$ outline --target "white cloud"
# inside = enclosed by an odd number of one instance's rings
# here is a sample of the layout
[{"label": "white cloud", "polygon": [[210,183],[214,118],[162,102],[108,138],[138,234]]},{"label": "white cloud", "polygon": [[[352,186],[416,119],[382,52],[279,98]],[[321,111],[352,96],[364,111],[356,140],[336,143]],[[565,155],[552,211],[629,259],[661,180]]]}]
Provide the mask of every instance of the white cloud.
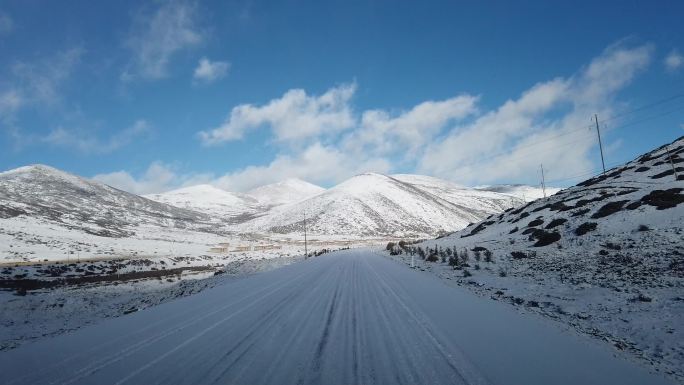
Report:
[{"label": "white cloud", "polygon": [[197,67],[195,68],[193,78],[197,81],[205,82],[206,83],[210,83],[225,77],[230,67],[230,63],[222,61],[211,61],[206,58],[201,58],[199,62]]},{"label": "white cloud", "polygon": [[144,174],[137,180],[127,172],[123,171],[118,171],[110,173],[94,175],[92,179],[122,190],[136,194],[141,194],[156,193],[168,190],[173,184],[177,178],[176,174],[167,166],[159,162],[154,162],[148,168]]},{"label": "white cloud", "polygon": [[180,174],[173,165],[163,163],[159,161],[156,161],[151,163],[144,173],[137,178],[133,176],[128,172],[124,170],[94,175],[91,179],[104,183],[116,188],[132,193],[141,195],[159,193],[182,187],[211,182],[213,176],[210,174]]},{"label": "white cloud", "polygon": [[[402,111],[374,109],[356,112],[351,104],[356,84],[334,87],[321,95],[311,95],[300,89],[290,90],[280,97],[262,105],[244,104],[233,108],[222,126],[199,134],[205,144],[214,144],[240,139],[250,131],[263,127],[272,131],[276,156],[266,164],[250,166],[221,175],[200,174],[176,175],[175,183],[151,183],[157,179],[146,175],[138,179],[132,178],[126,182],[140,190],[152,190],[135,184],[163,186],[168,189],[199,180],[228,190],[239,191],[291,177],[296,177],[325,185],[339,182],[360,172],[395,172],[400,164],[403,172],[411,170],[467,184],[510,182],[535,183],[542,162],[549,180],[558,180],[591,170],[599,164],[595,133],[589,119],[597,112],[602,119],[608,119],[621,104],[616,101],[617,96],[652,59],[653,48],[649,45],[630,47],[619,44],[610,47],[574,75],[535,84],[516,98],[507,101],[493,109],[483,111],[479,104],[481,97],[464,94],[443,100],[423,102]],[[620,140],[613,137],[606,148],[608,157],[611,150],[619,146]]]},{"label": "white cloud", "polygon": [[80,47],[74,47],[37,60],[27,61],[17,61],[12,67],[12,72],[16,86],[16,91],[22,99],[32,103],[37,103],[54,104],[61,101],[60,88],[65,81],[70,77],[74,69],[79,62],[84,52]]},{"label": "white cloud", "polygon": [[0,36],[10,34],[14,28],[14,23],[12,19],[9,15],[4,12],[0,11]]},{"label": "white cloud", "polygon": [[551,176],[558,179],[592,169],[594,163],[591,152],[595,145],[595,133],[589,129],[589,119],[596,111],[605,119],[611,115],[616,94],[631,81],[636,74],[647,66],[652,54],[652,47],[647,45],[630,48],[618,45],[610,47],[578,74],[567,79],[557,79],[544,83],[537,84],[516,100],[510,100],[497,109],[481,116],[471,124],[456,127],[444,138],[434,141],[426,150],[418,166],[418,171],[466,183],[482,183],[506,180],[533,180],[540,163],[544,163]]},{"label": "white cloud", "polygon": [[598,57],[593,60],[588,67],[572,80],[574,88],[573,93],[573,102],[580,105],[593,105],[599,103],[604,103],[618,91],[631,82],[635,75],[647,67],[651,60],[654,51],[653,46],[649,44],[628,48],[619,43],[609,47]]},{"label": "white cloud", "polygon": [[40,141],[52,145],[62,147],[75,149],[83,153],[92,154],[103,154],[110,153],[129,144],[135,139],[150,133],[151,127],[147,121],[141,119],[125,129],[112,135],[105,140],[98,138],[92,130],[73,129],[69,129],[62,127],[58,127],[54,129],[47,135],[41,138]]},{"label": "white cloud", "polygon": [[321,184],[337,183],[354,175],[365,172],[388,172],[391,168],[389,162],[383,158],[369,157],[361,158],[350,156],[339,149],[332,146],[326,146],[319,143],[314,143],[296,155],[279,155],[269,164],[265,166],[250,166],[235,172],[229,173],[213,180],[212,184],[230,191],[245,191],[258,186],[294,177]]},{"label": "white cloud", "polygon": [[15,89],[10,89],[0,93],[0,119],[3,120],[13,116],[15,112],[21,108],[24,103],[23,99],[19,92]]},{"label": "white cloud", "polygon": [[374,151],[385,154],[402,150],[407,150],[409,154],[413,154],[438,134],[449,123],[463,119],[477,112],[476,105],[478,98],[470,95],[462,95],[441,101],[428,101],[420,103],[411,109],[400,113],[395,116],[384,110],[370,110],[363,112],[358,129],[345,139],[344,145],[347,149],[359,151]]},{"label": "white cloud", "polygon": [[389,172],[391,167],[387,160],[380,158],[358,158],[349,156],[337,148],[319,143],[313,143],[296,155],[279,155],[266,166],[251,166],[219,176],[212,173],[178,173],[173,166],[157,161],[153,162],[143,174],[136,178],[128,172],[123,170],[109,173],[95,175],[92,179],[102,182],[125,191],[137,194],[147,194],[164,192],[186,186],[207,183],[229,191],[246,191],[255,187],[289,178],[298,178],[320,184],[338,183],[354,175],[365,172]]},{"label": "white cloud", "polygon": [[1,75],[4,79],[0,84],[0,121],[5,131],[12,139],[16,147],[21,147],[31,141],[18,124],[17,114],[23,110],[33,108],[40,108],[60,106],[62,102],[62,86],[69,78],[80,61],[83,52],[81,48],[76,47],[54,53],[54,54],[31,60],[17,61],[13,63],[9,73]]},{"label": "white cloud", "polygon": [[196,46],[202,43],[205,36],[198,26],[198,12],[196,4],[184,1],[172,0],[164,3],[150,14],[146,11],[138,15],[126,44],[131,49],[133,56],[131,64],[122,75],[122,79],[126,80],[138,77],[154,80],[168,76],[168,66],[173,55],[185,49]]},{"label": "white cloud", "polygon": [[666,56],[664,62],[665,66],[668,71],[673,72],[679,70],[684,64],[684,56],[678,50],[674,49]]},{"label": "white cloud", "polygon": [[255,106],[251,104],[244,104],[233,108],[228,118],[220,127],[199,133],[200,137],[204,144],[211,145],[241,139],[247,131],[256,129],[267,124],[273,131],[277,141],[292,142],[312,137],[333,134],[352,127],[354,123],[349,102],[356,88],[356,84],[349,84],[336,87],[319,96],[310,96],[302,89],[294,89],[287,92],[279,99],[274,99],[262,106]]}]

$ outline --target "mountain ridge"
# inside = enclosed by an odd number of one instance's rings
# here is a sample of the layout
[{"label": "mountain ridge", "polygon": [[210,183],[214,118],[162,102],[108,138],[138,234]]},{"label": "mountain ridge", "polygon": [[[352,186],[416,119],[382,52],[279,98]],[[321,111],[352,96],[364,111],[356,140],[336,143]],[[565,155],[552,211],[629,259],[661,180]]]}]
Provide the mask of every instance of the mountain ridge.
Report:
[{"label": "mountain ridge", "polygon": [[[355,176],[319,194],[298,203],[278,207],[253,221],[244,224],[244,231],[270,232],[285,234],[303,231],[303,212],[307,214],[307,228],[312,234],[323,235],[368,236],[395,236],[404,235],[427,236],[455,230],[494,212],[499,212],[518,201],[514,198],[493,193],[485,193],[483,199],[488,204],[480,204],[475,207],[465,207],[412,183],[405,182],[391,176],[374,173],[363,173]],[[478,192],[467,189],[461,189],[468,198],[477,198]],[[477,199],[471,201],[478,204]]]}]

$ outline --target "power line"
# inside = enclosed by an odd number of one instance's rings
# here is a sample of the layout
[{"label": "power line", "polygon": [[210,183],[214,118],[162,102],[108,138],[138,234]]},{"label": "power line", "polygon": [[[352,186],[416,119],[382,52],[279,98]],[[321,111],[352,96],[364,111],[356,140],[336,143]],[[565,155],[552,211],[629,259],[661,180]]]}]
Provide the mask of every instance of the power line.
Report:
[{"label": "power line", "polygon": [[[567,176],[561,179],[547,180],[547,185],[550,181],[550,183],[554,183],[573,180],[579,179],[581,178],[588,179],[592,177],[598,176],[602,174],[601,170],[595,167],[594,169]],[[607,169],[609,170],[617,166],[623,165],[629,161],[628,159],[623,161],[619,161],[613,162],[608,164]]]},{"label": "power line", "polygon": [[[549,152],[563,147],[581,142],[589,139],[594,135],[588,133],[583,136],[579,137],[572,141],[563,143],[559,145],[544,148],[543,150],[536,149],[531,145],[516,147],[515,150],[524,149],[529,149],[534,150],[536,154]],[[476,165],[480,165],[484,161],[490,161],[505,156],[510,155],[512,151],[502,152],[496,153],[490,156],[478,158],[477,160],[471,162],[459,164],[458,167],[467,167]],[[517,160],[529,157],[528,151],[524,151],[506,159],[510,161]]]},{"label": "power line", "polygon": [[647,121],[665,116],[679,111],[684,110],[684,105],[677,108],[666,111],[662,113],[649,116],[640,120],[631,121],[625,124],[619,126],[616,128],[623,128],[632,126]]},{"label": "power line", "polygon": [[[604,119],[598,122],[600,124],[605,124],[605,123],[634,113],[652,108],[670,101],[684,98],[684,94],[679,94],[664,98],[652,103],[647,104],[610,117],[611,118]],[[568,130],[562,133],[518,147],[518,149],[523,148],[530,147],[561,137],[586,129],[591,129],[594,127],[594,123],[578,128]],[[651,118],[659,117],[681,110],[684,106],[667,112],[663,114],[653,115]],[[625,127],[642,122],[640,121],[616,127],[619,128]]]},{"label": "power line", "polygon": [[[593,125],[588,125],[583,127],[567,131],[560,134],[545,138],[545,139],[525,144],[525,145],[516,147],[514,151],[522,149],[534,148],[539,144],[583,130],[591,129]],[[684,109],[684,105],[675,109],[669,110],[663,113],[652,115],[640,120],[626,123],[612,129],[615,130],[631,126],[664,116]],[[486,157],[481,157],[474,161],[466,163],[461,163],[456,167],[460,168],[478,165],[485,161],[490,161],[500,157],[503,157],[511,154],[511,151],[502,151]],[[589,137],[581,137],[577,140],[546,148],[541,152],[546,152],[583,141]],[[525,150],[521,156],[521,154],[508,158],[509,161],[517,160],[528,157]],[[651,107],[657,105],[655,102],[650,105],[641,107],[637,110],[643,110],[647,107]],[[599,124],[613,119],[612,118],[599,121]],[[672,97],[666,100],[671,100],[675,97]]]},{"label": "power line", "polygon": [[613,120],[644,110],[652,108],[670,101],[679,99],[684,98],[684,94],[676,94],[645,105],[643,105],[640,107],[629,110],[620,114],[614,115],[609,118],[602,121],[602,123]]},{"label": "power line", "polygon": [[583,177],[590,176],[600,175],[601,174],[601,170],[593,169],[594,170],[587,171],[580,173],[571,175],[561,179],[558,179],[548,180],[547,183],[556,183],[566,181],[575,180]]}]

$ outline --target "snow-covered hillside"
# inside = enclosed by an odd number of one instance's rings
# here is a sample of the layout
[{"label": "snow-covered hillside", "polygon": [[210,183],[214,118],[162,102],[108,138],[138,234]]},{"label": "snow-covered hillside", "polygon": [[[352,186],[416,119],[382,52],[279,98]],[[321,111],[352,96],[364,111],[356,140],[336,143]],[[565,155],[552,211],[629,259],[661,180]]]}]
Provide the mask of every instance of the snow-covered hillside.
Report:
[{"label": "snow-covered hillside", "polygon": [[[390,177],[419,188],[465,209],[472,208],[482,208],[486,211],[493,212],[501,212],[503,209],[519,205],[521,201],[499,193],[485,190],[481,190],[470,188],[437,178],[428,176],[408,174],[397,174]],[[535,187],[523,186],[532,189]]]},{"label": "snow-covered hillside", "polygon": [[32,165],[0,173],[0,262],[18,261],[66,260],[70,258],[111,258],[164,255],[188,255],[197,256],[207,251],[210,245],[223,241],[226,230],[221,228],[221,220],[205,214],[157,202],[132,194],[43,165]]},{"label": "snow-covered hillside", "polygon": [[516,184],[512,185],[499,185],[479,186],[475,188],[482,191],[490,191],[505,194],[512,195],[523,200],[526,203],[542,198],[545,196],[550,196],[560,191],[562,189],[555,187],[546,187],[545,190],[539,187]]},{"label": "snow-covered hillside", "polygon": [[254,198],[263,205],[272,206],[295,203],[321,193],[326,190],[319,186],[297,179],[291,178],[283,181],[258,187],[247,192],[246,195],[250,196]]},{"label": "snow-covered hillside", "polygon": [[369,173],[356,176],[320,194],[300,202],[275,208],[266,215],[244,224],[243,230],[248,231],[282,233],[302,233],[306,214],[308,231],[313,234],[360,237],[387,236],[425,237],[462,228],[471,222],[477,221],[493,213],[497,213],[522,202],[512,197],[490,192],[483,192],[464,188],[433,178],[406,175],[395,177]]},{"label": "snow-covered hillside", "polygon": [[179,189],[159,194],[154,194],[146,195],[143,197],[162,203],[199,212],[231,222],[239,222],[247,220],[260,211],[259,203],[256,198],[242,194],[230,192],[217,188],[213,186],[204,184]]},{"label": "snow-covered hillside", "polygon": [[303,229],[303,213],[310,216],[309,231],[331,244],[319,244],[320,249],[340,247],[337,241],[356,241],[399,236],[425,237],[459,229],[488,215],[522,203],[511,196],[466,188],[434,178],[414,175],[399,175],[392,177],[375,174],[360,175],[345,182],[328,191],[303,181],[289,180],[255,189],[252,195],[232,193],[207,185],[189,187],[165,193],[141,197],[46,166],[34,165],[0,173],[0,259],[7,261],[68,260],[70,255],[85,258],[127,258],[181,255],[189,257],[202,255],[219,242],[242,247],[254,241],[265,243],[282,240],[289,245],[282,235],[298,233]]},{"label": "snow-covered hillside", "polygon": [[20,217],[27,217],[91,234],[108,237],[122,237],[130,235],[135,232],[135,227],[142,225],[185,228],[192,227],[199,228],[210,222],[210,216],[156,202],[111,187],[101,183],[84,179],[44,165],[32,165],[0,173],[0,217],[4,220]]},{"label": "snow-covered hillside", "polygon": [[[457,282],[485,295],[565,322],[580,330],[608,341],[619,350],[627,351],[679,379],[684,379],[684,346],[680,343],[684,329],[684,181],[684,136],[670,144],[643,155],[628,163],[551,196],[485,219],[447,237],[408,247],[395,257],[409,263],[414,252],[421,265],[452,282]],[[419,254],[426,256],[435,255],[435,263],[427,263],[418,258]],[[676,181],[673,166],[679,175]]]}]

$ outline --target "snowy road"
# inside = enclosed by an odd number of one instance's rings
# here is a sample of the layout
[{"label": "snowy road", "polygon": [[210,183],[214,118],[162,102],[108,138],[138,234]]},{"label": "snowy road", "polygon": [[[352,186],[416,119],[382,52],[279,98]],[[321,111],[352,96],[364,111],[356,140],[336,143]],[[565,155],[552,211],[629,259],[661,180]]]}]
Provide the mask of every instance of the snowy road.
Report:
[{"label": "snowy road", "polygon": [[611,350],[595,342],[563,330],[543,319],[518,313],[509,306],[481,299],[461,289],[448,287],[431,275],[413,270],[368,251],[350,251],[332,254],[239,280],[140,312],[107,321],[71,333],[0,353],[0,384],[428,384],[663,384],[668,382],[624,360],[613,357]]}]

